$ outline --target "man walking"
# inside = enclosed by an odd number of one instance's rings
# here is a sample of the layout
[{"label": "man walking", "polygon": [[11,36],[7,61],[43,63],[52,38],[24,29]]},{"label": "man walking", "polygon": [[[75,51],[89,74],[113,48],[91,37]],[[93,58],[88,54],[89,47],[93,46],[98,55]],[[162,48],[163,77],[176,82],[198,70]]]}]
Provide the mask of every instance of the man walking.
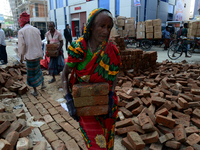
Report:
[{"label": "man walking", "polygon": [[3,65],[8,63],[7,60],[6,44],[5,39],[5,34],[3,30],[1,28],[1,22],[0,25],[0,54],[1,64],[0,65]]},{"label": "man walking", "polygon": [[69,24],[67,24],[66,27],[66,29],[64,29],[64,35],[66,42],[66,52],[68,48],[68,43],[69,41],[71,45],[72,41],[71,29],[69,28]]},{"label": "man walking", "polygon": [[170,38],[171,38],[170,35],[169,28],[168,25],[164,31],[163,30],[162,36],[164,36],[164,43],[165,45],[164,50],[168,50],[166,49],[169,48]]},{"label": "man walking", "polygon": [[25,12],[23,12],[20,16],[19,20],[19,24],[23,28],[19,30],[18,35],[18,47],[19,53],[21,57],[21,62],[22,64],[23,60],[26,60],[27,74],[27,84],[35,89],[30,93],[34,96],[37,96],[38,94],[36,88],[37,87],[41,84],[41,89],[44,89],[45,87],[44,82],[44,78],[41,69],[40,64],[40,60],[43,55],[43,52],[41,47],[42,45],[40,34],[40,31],[36,28],[30,25],[30,15]]}]

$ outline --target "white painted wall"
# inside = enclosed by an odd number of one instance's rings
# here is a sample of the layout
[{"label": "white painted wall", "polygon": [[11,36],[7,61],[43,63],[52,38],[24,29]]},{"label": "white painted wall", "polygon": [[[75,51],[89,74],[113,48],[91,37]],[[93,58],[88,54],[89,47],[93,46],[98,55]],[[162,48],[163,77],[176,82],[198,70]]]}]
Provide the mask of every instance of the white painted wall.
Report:
[{"label": "white painted wall", "polygon": [[191,0],[184,0],[184,4],[186,4],[186,8],[184,8],[183,13],[183,22],[185,20],[189,20],[190,14],[190,10]]},{"label": "white painted wall", "polygon": [[115,17],[115,7],[116,3],[115,5],[116,1],[114,0],[110,0],[110,9],[109,7],[111,14],[112,12],[112,16]]},{"label": "white painted wall", "polygon": [[126,0],[126,2],[125,2],[122,0],[120,0],[120,14],[118,15],[122,16],[131,17],[131,5],[130,5],[132,0]]},{"label": "white painted wall", "polygon": [[86,12],[86,20],[88,17],[90,12],[96,8],[98,8],[98,0],[94,0],[94,1],[87,2],[86,5],[86,9],[87,7]]},{"label": "white painted wall", "polygon": [[87,1],[85,0],[69,0],[68,2],[68,6],[75,5],[79,4],[84,3]]}]

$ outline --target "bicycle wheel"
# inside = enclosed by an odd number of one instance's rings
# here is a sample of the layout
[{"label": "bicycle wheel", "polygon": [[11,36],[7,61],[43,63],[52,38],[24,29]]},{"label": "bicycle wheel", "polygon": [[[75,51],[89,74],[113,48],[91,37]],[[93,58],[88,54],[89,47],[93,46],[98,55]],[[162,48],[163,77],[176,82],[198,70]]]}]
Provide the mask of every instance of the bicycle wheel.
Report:
[{"label": "bicycle wheel", "polygon": [[141,48],[146,51],[150,50],[152,46],[152,42],[148,40],[145,40],[141,42]]},{"label": "bicycle wheel", "polygon": [[171,41],[169,45],[169,47],[175,44],[178,44],[178,41],[175,39]]},{"label": "bicycle wheel", "polygon": [[173,60],[175,60],[179,58],[179,56],[180,58],[183,52],[182,47],[180,45],[174,44],[172,45],[168,48],[168,52],[167,53],[169,58]]}]

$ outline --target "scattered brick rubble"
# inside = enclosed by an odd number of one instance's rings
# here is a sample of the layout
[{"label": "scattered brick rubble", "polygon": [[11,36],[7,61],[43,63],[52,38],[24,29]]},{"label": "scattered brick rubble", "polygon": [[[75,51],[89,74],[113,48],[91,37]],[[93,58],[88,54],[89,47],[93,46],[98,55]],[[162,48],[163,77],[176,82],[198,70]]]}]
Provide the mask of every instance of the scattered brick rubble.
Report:
[{"label": "scattered brick rubble", "polygon": [[125,71],[121,71],[118,80],[118,85],[115,90],[120,100],[118,104],[119,108],[119,120],[116,124],[115,133],[124,137],[121,143],[129,150],[136,150],[144,149],[145,146],[152,150],[161,150],[165,147],[173,149],[178,149],[183,148],[183,150],[187,150],[200,149],[200,137],[199,133],[200,123],[200,81],[196,79],[200,76],[200,64],[174,63],[167,60],[156,64],[154,71],[152,68],[137,72]]}]

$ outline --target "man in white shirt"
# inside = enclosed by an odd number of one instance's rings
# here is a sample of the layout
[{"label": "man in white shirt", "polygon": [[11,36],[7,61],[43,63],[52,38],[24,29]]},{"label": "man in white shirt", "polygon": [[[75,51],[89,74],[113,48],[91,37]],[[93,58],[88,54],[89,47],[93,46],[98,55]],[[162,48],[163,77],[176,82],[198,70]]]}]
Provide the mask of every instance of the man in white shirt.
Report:
[{"label": "man in white shirt", "polygon": [[41,84],[41,89],[45,88],[46,87],[44,84],[44,78],[41,70],[40,61],[42,56],[43,58],[42,44],[40,35],[40,31],[36,28],[30,25],[30,15],[25,12],[24,12],[20,15],[19,22],[20,26],[22,27],[18,32],[18,47],[19,53],[21,57],[21,62],[22,64],[23,60],[26,60],[27,74],[27,84],[35,89],[30,93],[34,96],[37,96],[38,94],[36,88],[37,87]]},{"label": "man in white shirt", "polygon": [[7,58],[6,45],[5,38],[5,34],[3,30],[1,28],[1,22],[0,25],[0,54],[1,64],[0,65],[3,65],[8,63]]}]

